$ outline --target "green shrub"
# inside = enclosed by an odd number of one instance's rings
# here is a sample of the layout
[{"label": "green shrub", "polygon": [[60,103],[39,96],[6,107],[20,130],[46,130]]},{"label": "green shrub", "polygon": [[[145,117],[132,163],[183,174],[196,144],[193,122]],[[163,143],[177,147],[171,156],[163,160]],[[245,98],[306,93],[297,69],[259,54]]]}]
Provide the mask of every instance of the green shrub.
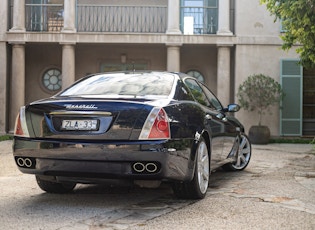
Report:
[{"label": "green shrub", "polygon": [[262,116],[267,112],[271,113],[270,108],[271,106],[279,103],[284,96],[284,93],[282,89],[280,84],[272,78],[268,76],[261,74],[256,74],[250,76],[239,86],[237,95],[240,106],[244,109],[250,111],[257,111],[259,116],[259,120],[258,125],[261,126],[261,122]]}]

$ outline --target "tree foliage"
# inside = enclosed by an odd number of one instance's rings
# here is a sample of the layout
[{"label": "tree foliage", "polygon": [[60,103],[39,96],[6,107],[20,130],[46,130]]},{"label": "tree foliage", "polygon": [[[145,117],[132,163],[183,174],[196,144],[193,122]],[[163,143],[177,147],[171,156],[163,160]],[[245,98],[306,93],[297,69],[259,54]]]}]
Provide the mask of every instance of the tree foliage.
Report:
[{"label": "tree foliage", "polygon": [[285,32],[281,37],[284,42],[281,49],[287,50],[291,48],[294,44],[300,44],[301,46],[297,48],[297,53],[300,55],[301,63],[305,68],[310,68],[315,66],[315,0],[260,0],[261,3],[266,5],[271,14],[275,16],[275,20],[277,19],[281,19],[285,30]]},{"label": "tree foliage", "polygon": [[257,111],[259,115],[259,121],[258,125],[261,126],[261,121],[262,115],[267,112],[271,113],[270,108],[271,106],[276,104],[280,102],[284,95],[283,91],[280,84],[272,78],[268,76],[261,74],[256,74],[250,76],[239,86],[237,95],[239,103],[245,110],[252,111]]}]

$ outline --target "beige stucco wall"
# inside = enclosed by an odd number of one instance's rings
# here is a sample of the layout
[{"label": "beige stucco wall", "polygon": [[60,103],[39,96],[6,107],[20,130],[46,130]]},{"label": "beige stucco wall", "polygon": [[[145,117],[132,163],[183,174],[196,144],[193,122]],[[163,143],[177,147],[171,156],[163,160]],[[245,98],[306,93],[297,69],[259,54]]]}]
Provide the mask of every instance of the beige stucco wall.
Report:
[{"label": "beige stucco wall", "polygon": [[190,70],[197,70],[202,73],[205,79],[205,84],[215,93],[217,93],[217,47],[213,46],[201,46],[185,45],[181,47],[181,65],[180,72],[186,72]]},{"label": "beige stucco wall", "polygon": [[[281,25],[278,19],[276,22],[274,16],[271,16],[265,5],[261,5],[259,0],[243,0],[241,1],[236,1],[236,24],[235,29],[237,37],[237,43],[235,51],[235,101],[237,102],[236,96],[238,87],[249,75],[258,74],[263,74],[271,76],[280,83],[280,63],[281,59],[292,58],[299,58],[294,49],[286,51],[281,50],[282,41],[280,38],[281,33],[280,29]],[[279,135],[280,123],[280,111],[279,106],[275,106],[271,109],[272,114],[267,114],[262,117],[262,125],[267,125],[270,129],[271,135],[275,136]],[[258,114],[254,112],[250,112],[242,110],[235,115],[245,126],[247,133],[251,125],[258,125]]]},{"label": "beige stucco wall", "polygon": [[[112,64],[121,64],[121,54],[127,54],[127,63],[148,63],[148,68],[156,70],[166,70],[166,45],[154,45],[150,46],[142,45],[121,45],[99,44],[77,44],[75,47],[75,60],[76,66],[75,70],[76,80],[84,76],[89,73],[93,73],[100,72],[100,68],[101,64],[109,63]],[[27,44],[26,49],[26,103],[32,102],[32,101],[51,96],[54,94],[44,89],[41,82],[41,77],[46,70],[53,67],[61,70],[62,54],[62,45],[58,44]]]},{"label": "beige stucco wall", "polygon": [[260,35],[264,36],[269,35],[273,35],[278,36],[280,31],[280,25],[279,21],[274,22],[274,16],[270,16],[270,13],[266,9],[266,5],[261,5],[259,0],[243,0],[239,1],[235,1],[236,6],[235,13],[235,33],[239,36],[256,36]]},{"label": "beige stucco wall", "polygon": [[[124,54],[127,58],[127,63],[148,63],[148,69],[155,70],[166,70],[167,45],[136,45],[95,44],[75,44],[75,58],[76,68],[75,70],[76,80],[90,73],[100,72],[102,64],[121,64],[121,55]],[[26,47],[26,102],[28,103],[32,101],[51,96],[55,93],[50,93],[43,88],[41,81],[41,77],[46,70],[52,67],[61,69],[62,49],[62,45],[56,44],[28,44]],[[181,60],[181,71],[186,72],[191,69],[195,69],[201,72],[205,78],[205,82],[212,91],[216,92],[217,76],[216,77],[217,56],[217,48],[214,46],[180,46]]]},{"label": "beige stucco wall", "polygon": [[126,55],[126,63],[132,65],[132,63],[148,63],[148,69],[157,70],[165,70],[166,66],[166,46],[162,45],[135,45],[95,44],[80,44],[76,46],[76,79],[80,78],[84,76],[89,73],[93,73],[100,72],[102,64],[121,64],[121,55]]},{"label": "beige stucco wall", "polygon": [[[282,50],[280,46],[272,45],[255,45],[257,44],[250,45],[237,45],[236,49],[235,80],[235,92],[237,93],[238,86],[250,75],[257,74],[264,74],[269,76],[280,82],[280,63],[281,59],[292,58],[297,58],[297,54],[296,54],[294,49],[287,52]],[[279,135],[279,115],[280,111],[278,106],[271,109],[272,115],[266,114],[268,115],[263,116],[262,123],[264,125],[268,125],[270,129],[272,135],[276,136]],[[242,108],[240,112],[236,113],[236,116],[245,126],[247,133],[251,125],[258,125],[258,113],[245,111]],[[235,97],[235,101],[237,101],[236,96]]]},{"label": "beige stucco wall", "polygon": [[25,51],[25,62],[26,66],[25,71],[26,72],[25,77],[26,78],[25,85],[26,103],[29,103],[35,100],[48,97],[53,95],[55,93],[51,93],[45,90],[41,83],[41,77],[45,71],[51,68],[57,68],[61,70],[61,63],[62,53],[61,46],[57,44],[27,44]]}]

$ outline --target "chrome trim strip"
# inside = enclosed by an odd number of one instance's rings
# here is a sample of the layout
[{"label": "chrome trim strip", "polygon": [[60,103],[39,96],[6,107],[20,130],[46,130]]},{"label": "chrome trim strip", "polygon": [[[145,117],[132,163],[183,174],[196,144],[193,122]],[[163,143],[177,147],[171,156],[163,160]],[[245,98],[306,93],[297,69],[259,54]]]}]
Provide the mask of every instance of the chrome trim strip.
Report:
[{"label": "chrome trim strip", "polygon": [[84,116],[89,115],[93,115],[108,116],[112,116],[112,113],[110,112],[93,111],[92,111],[57,111],[49,113],[51,115],[80,115]]}]

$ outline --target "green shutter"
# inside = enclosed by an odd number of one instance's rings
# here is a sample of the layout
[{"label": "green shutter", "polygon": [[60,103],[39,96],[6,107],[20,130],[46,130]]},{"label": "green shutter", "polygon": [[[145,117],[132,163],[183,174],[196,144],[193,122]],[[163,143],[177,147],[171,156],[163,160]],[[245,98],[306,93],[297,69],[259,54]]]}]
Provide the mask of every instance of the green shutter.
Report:
[{"label": "green shutter", "polygon": [[299,60],[292,59],[290,60],[281,60],[281,71],[280,69],[281,77],[281,84],[283,89],[285,93],[285,96],[281,104],[282,108],[280,112],[280,134],[284,136],[302,136],[302,117],[303,95],[303,71],[302,66],[298,65]]}]

